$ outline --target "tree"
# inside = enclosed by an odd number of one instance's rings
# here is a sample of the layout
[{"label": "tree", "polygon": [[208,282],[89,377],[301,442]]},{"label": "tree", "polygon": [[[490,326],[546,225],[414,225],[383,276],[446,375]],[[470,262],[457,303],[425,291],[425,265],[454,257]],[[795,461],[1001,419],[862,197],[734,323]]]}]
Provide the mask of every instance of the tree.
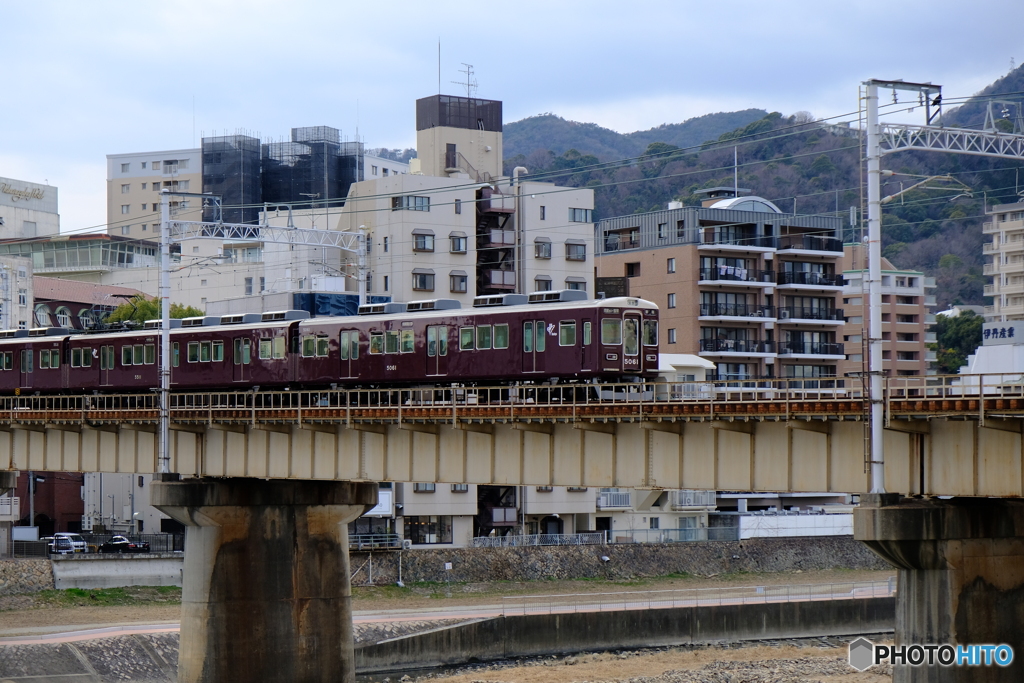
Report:
[{"label": "tree", "polygon": [[958,315],[952,316],[939,315],[935,324],[937,355],[937,362],[940,372],[947,374],[956,374],[966,362],[967,356],[973,354],[982,341],[982,332],[983,318],[972,311],[962,309]]},{"label": "tree", "polygon": [[[108,315],[104,322],[109,323],[125,322],[130,321],[140,323],[161,318],[161,308],[159,300],[155,298],[149,299],[142,295],[139,295],[118,307]],[[194,307],[172,302],[170,309],[170,318],[180,318],[202,316],[205,312]]]}]

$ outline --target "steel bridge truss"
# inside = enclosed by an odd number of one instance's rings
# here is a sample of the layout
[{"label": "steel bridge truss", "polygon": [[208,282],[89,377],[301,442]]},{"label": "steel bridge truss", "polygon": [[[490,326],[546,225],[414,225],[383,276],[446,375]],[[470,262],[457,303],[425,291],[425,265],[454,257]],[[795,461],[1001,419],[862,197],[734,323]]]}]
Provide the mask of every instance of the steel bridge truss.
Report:
[{"label": "steel bridge truss", "polygon": [[321,247],[331,247],[354,253],[360,253],[361,249],[362,233],[262,225],[188,221],[175,221],[170,222],[170,236],[173,242],[196,239],[214,239],[222,241],[256,242]]},{"label": "steel bridge truss", "polygon": [[880,124],[881,154],[907,150],[935,151],[1014,159],[1024,159],[1024,135],[1003,133],[994,131],[889,123]]}]

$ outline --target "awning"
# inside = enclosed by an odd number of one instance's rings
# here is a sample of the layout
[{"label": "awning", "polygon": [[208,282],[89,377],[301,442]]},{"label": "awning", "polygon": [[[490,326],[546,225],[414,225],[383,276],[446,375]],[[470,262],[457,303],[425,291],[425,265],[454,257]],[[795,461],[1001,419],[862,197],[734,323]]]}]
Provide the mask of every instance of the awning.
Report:
[{"label": "awning", "polygon": [[463,270],[451,270],[449,274],[452,276],[467,276],[467,272]]},{"label": "awning", "polygon": [[539,242],[550,243],[551,239],[547,237],[539,236],[535,237],[534,241],[535,243]]},{"label": "awning", "polygon": [[417,228],[412,230],[411,234],[416,235],[431,235],[431,236],[435,234],[433,230],[424,228]]},{"label": "awning", "polygon": [[[466,233],[462,231],[451,231],[449,234],[450,237],[467,237],[467,233]],[[414,233],[415,235],[415,230]]]},{"label": "awning", "polygon": [[584,277],[576,276],[567,276],[565,279],[566,282],[586,282],[586,279]]},{"label": "awning", "polygon": [[567,244],[580,244],[584,245],[586,244],[586,240],[578,239],[568,239],[564,241]]},{"label": "awning", "polygon": [[425,274],[433,275],[435,270],[424,268],[414,268],[412,271],[413,274]]}]

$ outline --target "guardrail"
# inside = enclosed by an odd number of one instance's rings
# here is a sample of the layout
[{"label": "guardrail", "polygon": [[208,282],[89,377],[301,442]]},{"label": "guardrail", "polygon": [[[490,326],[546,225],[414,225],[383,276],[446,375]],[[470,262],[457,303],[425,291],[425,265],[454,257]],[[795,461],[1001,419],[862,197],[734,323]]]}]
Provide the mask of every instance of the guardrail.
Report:
[{"label": "guardrail", "polygon": [[[450,424],[465,422],[572,422],[712,419],[751,416],[761,419],[820,418],[862,419],[866,409],[859,382],[836,377],[778,379],[727,377],[694,385],[695,391],[679,391],[683,384],[676,382],[487,386],[467,387],[289,390],[233,392],[176,392],[171,395],[171,421],[178,424],[254,424],[355,423],[396,424],[411,422]],[[885,377],[886,417],[964,415],[982,418],[989,413],[1024,415],[1024,374]],[[158,397],[153,391],[142,394],[0,396],[0,424],[82,424],[91,426],[121,424],[156,424],[159,418]],[[780,353],[841,353],[841,344],[791,344],[781,344]]]},{"label": "guardrail", "polygon": [[590,532],[592,533],[558,534],[512,535],[497,537],[473,537],[472,542],[472,547],[489,548],[539,546],[567,546],[590,545],[602,545],[606,543],[605,532]]},{"label": "guardrail", "polygon": [[584,594],[503,597],[502,616],[649,609],[664,609],[697,606],[710,606],[820,600],[831,600],[894,596],[896,591],[895,577],[885,581],[759,586],[725,587],[701,589],[685,589]]}]

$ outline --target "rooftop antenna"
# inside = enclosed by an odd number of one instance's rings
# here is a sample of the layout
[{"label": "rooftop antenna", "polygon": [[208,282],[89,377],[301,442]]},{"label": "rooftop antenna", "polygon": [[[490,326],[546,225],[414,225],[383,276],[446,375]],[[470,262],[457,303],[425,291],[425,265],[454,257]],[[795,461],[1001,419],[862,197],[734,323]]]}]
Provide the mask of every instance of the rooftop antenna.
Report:
[{"label": "rooftop antenna", "polygon": [[441,41],[439,37],[438,42],[438,94],[441,95]]},{"label": "rooftop antenna", "polygon": [[473,90],[477,88],[478,84],[476,80],[473,77],[473,65],[465,63],[461,63],[467,68],[459,71],[466,74],[466,78],[465,82],[457,81],[452,81],[453,84],[461,85],[466,87],[467,94],[467,98],[473,98]]}]

